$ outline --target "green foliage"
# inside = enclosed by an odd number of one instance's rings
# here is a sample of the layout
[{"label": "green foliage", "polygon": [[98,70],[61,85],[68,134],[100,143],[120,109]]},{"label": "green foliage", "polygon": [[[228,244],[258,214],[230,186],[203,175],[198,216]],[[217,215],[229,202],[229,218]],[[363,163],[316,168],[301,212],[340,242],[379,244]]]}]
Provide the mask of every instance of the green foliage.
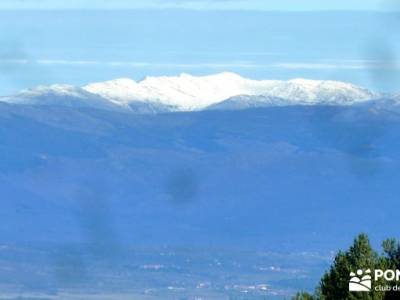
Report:
[{"label": "green foliage", "polygon": [[372,248],[367,235],[361,234],[355,239],[353,244],[348,251],[338,253],[330,270],[323,277],[320,284],[322,300],[335,299],[347,300],[360,299],[366,300],[373,299],[384,299],[384,293],[374,291],[374,289],[368,293],[359,293],[349,292],[349,283],[350,273],[361,269],[365,270],[369,269],[373,270],[378,268],[380,269],[385,268],[385,262]]},{"label": "green foliage", "polygon": [[[387,264],[387,268],[390,269],[400,269],[400,243],[398,242],[394,239],[388,239],[388,240],[383,241],[382,246]],[[385,300],[399,300],[400,296],[398,291],[395,292],[387,292],[385,295]],[[396,284],[397,283],[392,283],[392,286]]]},{"label": "green foliage", "polygon": [[316,300],[316,298],[312,295],[306,292],[300,292],[296,294],[293,298],[293,300]]},{"label": "green foliage", "polygon": [[368,236],[364,234],[360,234],[354,241],[352,246],[346,251],[342,251],[338,252],[330,269],[322,278],[316,293],[312,295],[302,292],[294,296],[293,300],[385,300],[400,299],[399,292],[387,293],[379,291],[375,291],[374,286],[379,285],[385,285],[389,284],[382,279],[378,282],[373,282],[371,292],[349,292],[349,281],[351,272],[355,272],[359,269],[365,270],[369,269],[373,270],[378,269],[386,270],[387,269],[400,269],[400,243],[393,239],[385,240],[382,245],[384,253],[385,254],[381,256],[372,249]]},{"label": "green foliage", "polygon": [[389,240],[385,240],[382,244],[382,247],[386,255],[388,260],[390,263],[392,268],[395,268],[400,269],[400,243],[398,242],[394,239],[387,239]]}]

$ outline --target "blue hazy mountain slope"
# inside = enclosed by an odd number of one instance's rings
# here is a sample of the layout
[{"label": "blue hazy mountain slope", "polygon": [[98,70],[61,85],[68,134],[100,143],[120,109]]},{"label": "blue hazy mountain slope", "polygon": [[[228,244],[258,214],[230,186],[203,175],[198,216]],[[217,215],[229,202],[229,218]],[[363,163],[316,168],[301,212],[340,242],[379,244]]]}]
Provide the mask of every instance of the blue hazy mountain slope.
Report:
[{"label": "blue hazy mountain slope", "polygon": [[399,204],[397,200],[400,120],[398,113],[372,104],[346,107],[303,106],[258,108],[238,111],[211,111],[149,115],[140,115],[81,108],[0,104],[0,185],[2,201],[0,240],[4,242],[77,242],[108,245],[211,245],[294,250],[322,250],[335,249],[348,243],[357,232],[366,231],[376,240],[395,234]]}]

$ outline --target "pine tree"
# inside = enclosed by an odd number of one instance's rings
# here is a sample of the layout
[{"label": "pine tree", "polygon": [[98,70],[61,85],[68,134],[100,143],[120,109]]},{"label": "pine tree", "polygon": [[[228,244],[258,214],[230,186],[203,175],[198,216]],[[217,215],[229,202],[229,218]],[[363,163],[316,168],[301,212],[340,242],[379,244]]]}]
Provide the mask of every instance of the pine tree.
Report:
[{"label": "pine tree", "polygon": [[[382,244],[382,247],[384,251],[385,257],[387,261],[387,268],[390,269],[400,269],[400,243],[398,242],[394,239],[387,239],[389,240],[385,240]],[[398,300],[400,295],[398,291],[394,292],[394,291],[390,292],[387,292],[385,296],[385,300]],[[396,283],[396,282],[391,284],[392,286],[398,283]]]},{"label": "pine tree", "polygon": [[384,270],[393,269],[400,269],[400,243],[394,239],[385,240],[382,244],[384,255],[380,256],[373,250],[367,235],[361,233],[354,241],[352,246],[346,251],[342,251],[338,252],[330,269],[323,277],[318,288],[314,295],[303,292],[297,294],[292,300],[396,300],[400,299],[399,292],[389,292],[375,291],[374,287],[378,285],[384,286],[397,283],[385,282],[384,278],[377,281],[372,281],[372,288],[370,292],[349,292],[349,285],[350,273],[355,272],[360,269],[365,271],[369,269],[372,271],[378,269]]},{"label": "pine tree", "polygon": [[385,240],[382,244],[382,247],[387,258],[393,269],[400,269],[400,243],[398,242],[394,239],[387,239],[389,240]]},{"label": "pine tree", "polygon": [[296,294],[293,298],[293,300],[317,300],[314,296],[306,292],[300,292]]},{"label": "pine tree", "polygon": [[[384,299],[384,292],[376,292],[373,287],[370,293],[360,292],[349,292],[349,285],[350,273],[358,270],[359,269],[365,270],[384,269],[386,264],[385,260],[378,255],[372,248],[367,235],[361,234],[355,239],[353,244],[348,251],[338,253],[330,270],[323,277],[320,284],[320,288],[321,294],[319,298],[322,300],[354,300],[358,299],[367,300],[379,300]],[[375,284],[382,284],[380,281]]]}]

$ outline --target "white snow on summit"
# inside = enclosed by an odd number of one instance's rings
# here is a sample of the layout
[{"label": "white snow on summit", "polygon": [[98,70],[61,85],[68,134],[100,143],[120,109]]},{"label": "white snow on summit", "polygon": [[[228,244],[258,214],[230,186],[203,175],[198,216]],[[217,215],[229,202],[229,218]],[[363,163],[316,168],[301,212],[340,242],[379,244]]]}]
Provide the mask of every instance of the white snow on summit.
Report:
[{"label": "white snow on summit", "polygon": [[2,97],[3,102],[4,101],[17,102],[22,103],[30,99],[41,96],[46,95],[68,96],[76,98],[82,98],[82,99],[86,98],[85,91],[79,88],[69,85],[56,84],[49,86],[39,86],[32,89],[28,89],[20,91],[17,95],[6,97]]},{"label": "white snow on summit", "polygon": [[129,103],[133,101],[148,101],[177,107],[181,110],[200,110],[238,95],[257,96],[266,96],[287,99],[289,104],[293,104],[293,102],[311,104],[323,103],[332,104],[350,104],[354,102],[369,100],[377,97],[377,94],[351,84],[333,81],[321,81],[301,79],[287,81],[269,80],[253,80],[244,78],[236,74],[227,72],[219,74],[197,77],[186,74],[170,77],[148,77],[139,82],[128,79],[121,79],[100,83],[90,84],[82,89],[120,103]]},{"label": "white snow on summit", "polygon": [[43,105],[53,105],[73,107],[93,107],[101,109],[116,110],[121,109],[109,101],[91,93],[81,88],[69,85],[65,85],[55,84],[57,85],[45,86],[41,86],[31,89],[23,90],[15,95],[12,96],[0,97],[0,102],[4,102],[16,104]]},{"label": "white snow on summit", "polygon": [[166,105],[179,107],[180,110],[198,110],[206,107],[212,104],[220,102],[233,96],[241,94],[245,91],[249,92],[251,91],[244,86],[245,80],[238,75],[231,73],[221,73],[221,74],[199,77],[192,76],[187,74],[181,74],[180,76],[146,77],[143,81],[137,82],[127,79],[119,79],[102,83],[91,84],[83,88],[90,92],[120,103],[128,103],[136,101],[160,103]]},{"label": "white snow on summit", "polygon": [[[92,106],[102,108],[104,105],[132,110],[140,108],[140,111],[192,111],[206,109],[227,101],[235,101],[234,107],[240,107],[241,98],[245,107],[249,105],[262,106],[266,104],[293,105],[297,104],[308,105],[317,104],[340,105],[347,105],[379,98],[380,95],[363,88],[348,83],[333,81],[323,81],[303,79],[296,79],[287,81],[273,80],[254,80],[245,78],[233,73],[225,72],[219,74],[204,76],[194,76],[187,74],[175,76],[147,77],[143,80],[137,82],[131,79],[119,79],[103,82],[89,84],[81,88],[67,85],[56,85],[26,90],[14,96],[0,98],[0,101],[16,103],[47,104],[72,105],[76,103],[83,105],[87,102]],[[255,97],[253,102],[251,97]]]},{"label": "white snow on summit", "polygon": [[134,80],[126,78],[120,78],[122,79],[117,79],[104,82],[90,84],[82,88],[93,94],[98,95],[109,100],[110,101],[117,104],[127,105],[131,102],[136,100],[137,97],[135,93],[137,89],[138,84]]}]

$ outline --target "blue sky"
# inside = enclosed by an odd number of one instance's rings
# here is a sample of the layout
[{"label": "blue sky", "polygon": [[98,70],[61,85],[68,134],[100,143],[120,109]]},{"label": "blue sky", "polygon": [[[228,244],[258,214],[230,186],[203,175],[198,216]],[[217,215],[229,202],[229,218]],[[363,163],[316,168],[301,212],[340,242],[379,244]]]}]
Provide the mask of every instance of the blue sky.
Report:
[{"label": "blue sky", "polygon": [[[299,0],[257,1],[207,1],[203,0],[189,1],[150,0],[146,1],[107,1],[1,0],[0,9],[0,95],[12,94],[22,89],[43,85],[62,83],[81,86],[92,82],[127,77],[139,80],[146,76],[178,75],[184,73],[203,75],[227,71],[256,79],[283,79],[303,78],[347,81],[379,91],[399,91],[400,73],[400,13],[381,12],[389,7],[389,3],[372,0],[358,1],[329,1],[332,9],[362,11],[325,11],[329,8],[320,4],[328,1]],[[137,8],[130,10],[96,10],[100,8],[124,8]]]},{"label": "blue sky", "polygon": [[86,1],[78,0],[61,1],[53,0],[2,0],[0,3],[0,9],[153,9],[176,8],[203,10],[267,10],[295,11],[302,10],[392,10],[397,2],[394,0],[338,0],[332,1],[310,0],[282,0],[278,1],[272,0],[195,0],[131,0],[84,0]]}]

